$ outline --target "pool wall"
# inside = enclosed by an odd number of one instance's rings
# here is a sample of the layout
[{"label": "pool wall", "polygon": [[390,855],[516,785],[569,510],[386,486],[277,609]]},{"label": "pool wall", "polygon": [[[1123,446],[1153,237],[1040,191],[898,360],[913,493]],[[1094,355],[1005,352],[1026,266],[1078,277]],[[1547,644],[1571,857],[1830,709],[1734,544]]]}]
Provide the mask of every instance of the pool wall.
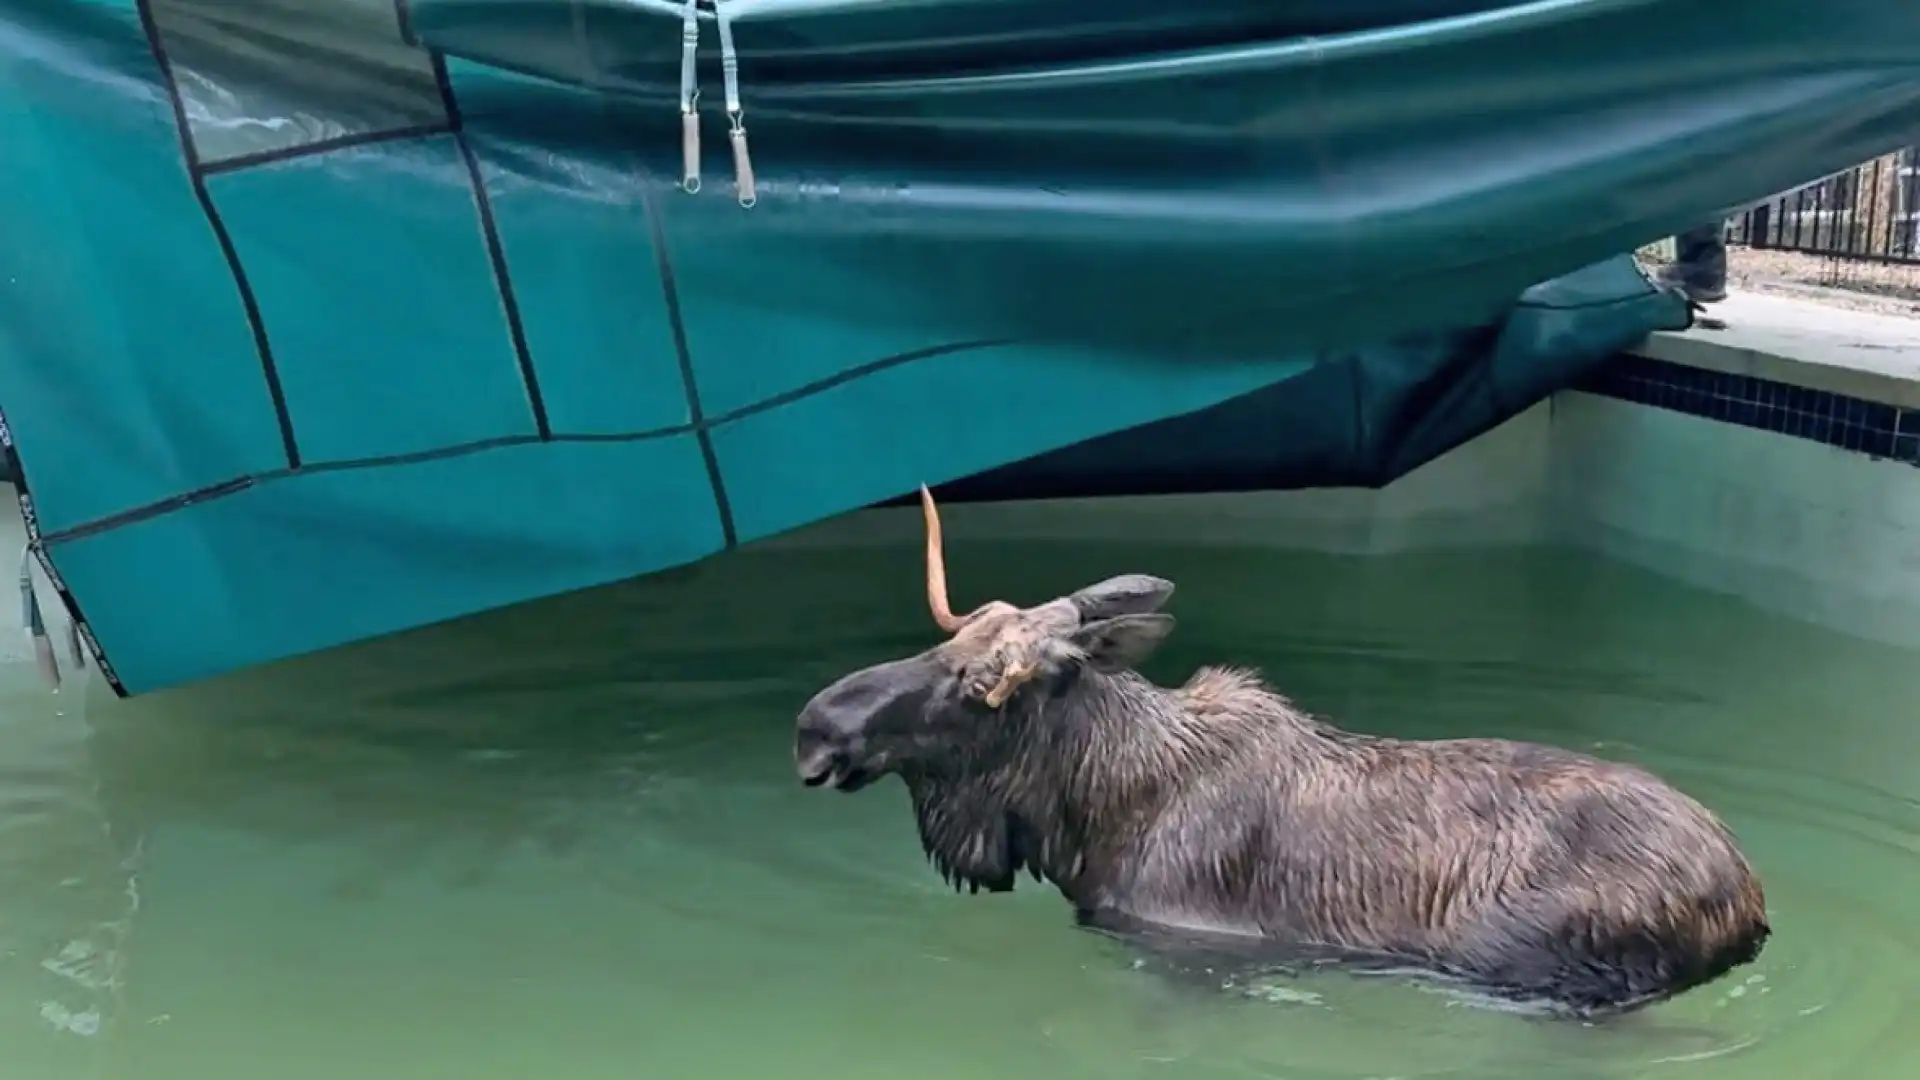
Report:
[{"label": "pool wall", "polygon": [[1634,356],[1621,357],[1581,388],[1551,400],[1547,510],[1548,538],[1589,548],[1698,586],[1741,596],[1757,605],[1862,637],[1903,645],[1920,645],[1920,398],[1920,319],[1896,319],[1770,299],[1754,305],[1753,326],[1736,319],[1729,331],[1655,336]]}]

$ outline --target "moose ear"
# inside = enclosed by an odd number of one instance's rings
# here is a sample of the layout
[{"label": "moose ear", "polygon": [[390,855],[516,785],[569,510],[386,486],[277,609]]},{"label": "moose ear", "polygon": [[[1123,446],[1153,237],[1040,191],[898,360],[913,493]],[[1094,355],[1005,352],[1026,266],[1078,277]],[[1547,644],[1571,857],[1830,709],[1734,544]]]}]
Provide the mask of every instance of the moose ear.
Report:
[{"label": "moose ear", "polygon": [[1168,614],[1125,614],[1086,623],[1066,635],[1068,642],[1085,655],[1089,664],[1102,670],[1114,670],[1134,667],[1152,655],[1175,626],[1175,619]]},{"label": "moose ear", "polygon": [[1114,577],[1079,590],[1068,597],[1085,622],[1126,615],[1147,614],[1158,611],[1166,602],[1175,589],[1172,582],[1148,575],[1131,574]]}]

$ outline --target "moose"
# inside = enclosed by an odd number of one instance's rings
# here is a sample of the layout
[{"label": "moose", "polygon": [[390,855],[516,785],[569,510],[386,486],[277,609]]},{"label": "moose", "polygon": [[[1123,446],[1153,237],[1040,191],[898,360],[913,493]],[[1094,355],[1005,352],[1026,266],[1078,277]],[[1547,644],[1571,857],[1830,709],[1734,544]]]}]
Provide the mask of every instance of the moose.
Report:
[{"label": "moose", "polygon": [[892,773],[905,781],[927,857],[956,889],[1010,891],[1020,870],[1057,887],[1085,925],[1209,943],[1228,941],[1322,950],[1465,983],[1492,996],[1582,1018],[1618,1015],[1699,987],[1756,958],[1770,933],[1761,885],[1728,828],[1709,810],[1644,769],[1545,745],[1488,738],[1407,741],[1346,731],[1303,711],[1248,670],[1203,666],[1179,689],[1159,687],[1133,670],[1167,638],[1175,619],[1161,610],[1175,586],[1146,574],[1115,577],[1029,609],[995,600],[959,617],[950,610],[938,509],[923,485],[928,603],[947,639],[922,653],[852,672],[818,692],[799,713],[793,754],[803,784],[853,793]]}]

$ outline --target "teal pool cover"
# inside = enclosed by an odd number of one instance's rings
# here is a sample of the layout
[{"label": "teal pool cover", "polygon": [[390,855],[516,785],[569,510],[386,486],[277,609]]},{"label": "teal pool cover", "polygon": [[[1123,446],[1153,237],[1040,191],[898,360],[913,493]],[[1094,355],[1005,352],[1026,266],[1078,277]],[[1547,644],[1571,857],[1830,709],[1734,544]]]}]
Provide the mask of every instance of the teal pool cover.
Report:
[{"label": "teal pool cover", "polygon": [[1551,0],[698,0],[0,0],[0,424],[36,550],[118,692],[142,692],[467,613],[677,565],[932,483],[996,474],[999,494],[1137,491],[1387,482],[1576,379],[1653,328],[1686,325],[1685,305],[1650,286],[1623,251],[1905,143],[1920,129],[1920,4],[1870,0]]}]

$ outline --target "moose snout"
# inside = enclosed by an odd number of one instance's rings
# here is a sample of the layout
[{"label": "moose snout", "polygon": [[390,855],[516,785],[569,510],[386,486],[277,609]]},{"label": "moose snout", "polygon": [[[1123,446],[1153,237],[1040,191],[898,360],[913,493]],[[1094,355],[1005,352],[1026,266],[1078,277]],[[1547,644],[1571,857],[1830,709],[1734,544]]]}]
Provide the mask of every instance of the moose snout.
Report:
[{"label": "moose snout", "polygon": [[804,717],[797,732],[794,751],[796,770],[803,783],[810,787],[823,785],[837,774],[846,772],[851,760],[849,741],[830,729],[818,724],[809,724]]},{"label": "moose snout", "polygon": [[837,684],[818,695],[803,708],[797,722],[794,747],[795,764],[799,777],[807,786],[838,785],[839,781],[852,772],[864,750],[865,740],[862,712],[849,708],[844,690]]},{"label": "moose snout", "polygon": [[801,711],[797,721],[794,748],[796,770],[804,783],[850,792],[865,786],[886,772],[889,756],[875,745],[876,737],[905,723],[923,707],[928,688],[938,671],[922,658],[881,664],[850,674],[817,693]]}]

